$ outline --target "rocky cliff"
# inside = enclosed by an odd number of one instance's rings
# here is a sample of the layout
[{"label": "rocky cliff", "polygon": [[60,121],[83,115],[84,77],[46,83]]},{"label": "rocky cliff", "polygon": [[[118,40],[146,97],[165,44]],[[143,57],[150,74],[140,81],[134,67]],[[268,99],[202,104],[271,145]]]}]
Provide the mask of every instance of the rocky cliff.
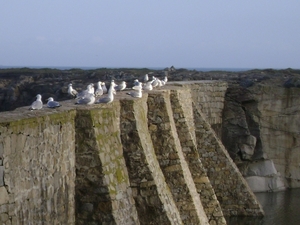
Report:
[{"label": "rocky cliff", "polygon": [[227,99],[223,113],[223,142],[240,169],[254,191],[273,191],[282,190],[288,187],[294,188],[300,187],[299,176],[299,109],[299,102],[300,90],[297,86],[289,87],[284,87],[291,78],[285,78],[284,75],[277,75],[282,81],[275,83],[270,81],[258,83],[246,88],[241,86],[233,85],[228,89],[226,97]]},{"label": "rocky cliff", "polygon": [[170,84],[163,89],[146,94],[140,99],[133,99],[120,92],[113,104],[102,106],[75,106],[72,100],[64,101],[62,107],[54,110],[45,108],[31,113],[25,106],[10,112],[2,112],[0,120],[0,152],[1,156],[0,191],[0,217],[2,222],[16,224],[39,224],[45,222],[54,224],[226,224],[225,216],[262,216],[263,212],[254,195],[208,121],[215,121],[216,126],[221,120],[224,98],[227,87],[225,82],[209,81],[205,82],[182,82]]}]

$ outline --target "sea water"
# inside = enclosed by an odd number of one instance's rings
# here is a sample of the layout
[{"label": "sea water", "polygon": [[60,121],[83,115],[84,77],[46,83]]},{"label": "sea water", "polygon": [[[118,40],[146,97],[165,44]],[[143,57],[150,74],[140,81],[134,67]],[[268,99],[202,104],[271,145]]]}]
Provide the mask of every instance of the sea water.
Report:
[{"label": "sea water", "polygon": [[265,213],[265,216],[261,218],[251,217],[232,217],[226,220],[228,225],[300,225],[300,188],[296,189],[289,189],[285,191],[278,192],[262,193],[257,193],[255,194],[263,209]]}]

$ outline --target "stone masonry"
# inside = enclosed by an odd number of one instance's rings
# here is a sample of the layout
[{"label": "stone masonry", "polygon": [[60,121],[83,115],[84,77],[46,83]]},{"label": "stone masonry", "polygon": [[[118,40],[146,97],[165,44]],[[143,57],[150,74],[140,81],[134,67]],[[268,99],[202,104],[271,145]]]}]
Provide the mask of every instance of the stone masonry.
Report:
[{"label": "stone masonry", "polygon": [[208,224],[208,220],[203,210],[203,208],[189,169],[183,154],[173,118],[172,110],[171,108],[169,91],[149,93],[148,102],[148,123],[149,129],[154,146],[155,152],[165,177],[167,183],[170,188],[177,206],[183,219],[183,224]]},{"label": "stone masonry", "polygon": [[88,225],[91,224],[139,224],[137,216],[137,213],[132,194],[132,190],[129,185],[129,180],[122,149],[120,137],[120,107],[117,101],[110,106],[101,110],[95,109],[77,109],[76,125],[76,186],[75,190],[76,210],[76,224]]},{"label": "stone masonry", "polygon": [[138,100],[121,100],[121,134],[125,158],[129,174],[133,196],[136,202],[138,212],[141,224],[183,224],[182,220],[176,206],[173,198],[158,162],[148,128],[147,117],[147,98],[143,98]]},{"label": "stone masonry", "polygon": [[[73,100],[62,102],[63,106],[54,110],[46,108],[32,112],[24,107],[11,112],[2,112],[0,118],[0,223],[9,224],[121,224],[226,224],[224,216],[236,215],[261,216],[263,212],[255,197],[229,156],[213,129],[207,121],[212,121],[216,131],[220,122],[222,107],[221,96],[225,93],[224,82],[181,82],[144,94],[141,99],[134,99],[122,92],[117,94],[114,102],[107,105],[75,106]],[[212,101],[202,105],[200,101]],[[196,97],[200,92],[203,97]],[[214,101],[214,90],[217,96]]]},{"label": "stone masonry", "polygon": [[226,224],[226,222],[222,212],[222,210],[215,194],[214,190],[211,185],[209,178],[207,177],[206,170],[203,166],[197,150],[193,112],[193,108],[186,99],[191,99],[191,89],[174,90],[174,88],[171,92],[171,102],[173,113],[173,115],[177,131],[180,135],[178,136],[180,140],[181,146],[190,170],[199,195],[206,214],[209,220],[210,224]]},{"label": "stone masonry", "polygon": [[[51,114],[38,114],[30,118],[26,115],[19,119],[11,121],[4,121],[10,116],[4,115],[1,117],[0,130],[0,144],[3,173],[1,179],[3,184],[0,188],[0,218],[1,224],[45,224],[45,220],[49,224],[75,224],[74,201],[75,175],[75,146],[73,141],[75,136],[74,121],[76,110],[66,110],[63,112],[58,112]],[[15,119],[18,115],[13,112],[9,115]]]}]

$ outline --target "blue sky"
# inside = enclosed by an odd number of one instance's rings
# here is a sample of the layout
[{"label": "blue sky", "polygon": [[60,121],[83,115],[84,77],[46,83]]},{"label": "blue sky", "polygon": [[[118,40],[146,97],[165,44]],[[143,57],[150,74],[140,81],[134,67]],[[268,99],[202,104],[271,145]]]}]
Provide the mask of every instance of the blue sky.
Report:
[{"label": "blue sky", "polygon": [[237,1],[229,0],[225,1],[193,0],[185,1],[173,0],[147,1],[129,0],[125,1],[115,0],[110,1],[106,0],[41,0],[10,0],[1,2],[0,15],[0,66],[43,66],[48,67],[59,66],[82,67],[167,67],[171,66],[187,68],[193,67],[204,68],[300,68],[300,0],[283,1],[273,0],[251,0]]}]

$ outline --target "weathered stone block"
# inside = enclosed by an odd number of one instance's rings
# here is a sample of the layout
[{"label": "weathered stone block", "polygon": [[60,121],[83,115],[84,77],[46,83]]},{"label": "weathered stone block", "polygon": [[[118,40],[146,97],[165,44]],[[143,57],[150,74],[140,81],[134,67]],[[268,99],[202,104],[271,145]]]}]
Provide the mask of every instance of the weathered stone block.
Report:
[{"label": "weathered stone block", "polygon": [[9,196],[7,191],[5,187],[3,186],[1,187],[0,188],[0,205],[7,204],[9,203]]},{"label": "weathered stone block", "polygon": [[277,171],[272,160],[265,160],[261,161],[258,161],[253,163],[249,163],[247,170],[247,171],[245,174],[245,176],[273,176],[277,174]]},{"label": "weathered stone block", "polygon": [[280,191],[287,189],[286,188],[283,182],[281,177],[276,176],[272,177],[268,177],[250,176],[252,177],[247,177],[245,178],[249,186],[253,192],[257,192]]}]

